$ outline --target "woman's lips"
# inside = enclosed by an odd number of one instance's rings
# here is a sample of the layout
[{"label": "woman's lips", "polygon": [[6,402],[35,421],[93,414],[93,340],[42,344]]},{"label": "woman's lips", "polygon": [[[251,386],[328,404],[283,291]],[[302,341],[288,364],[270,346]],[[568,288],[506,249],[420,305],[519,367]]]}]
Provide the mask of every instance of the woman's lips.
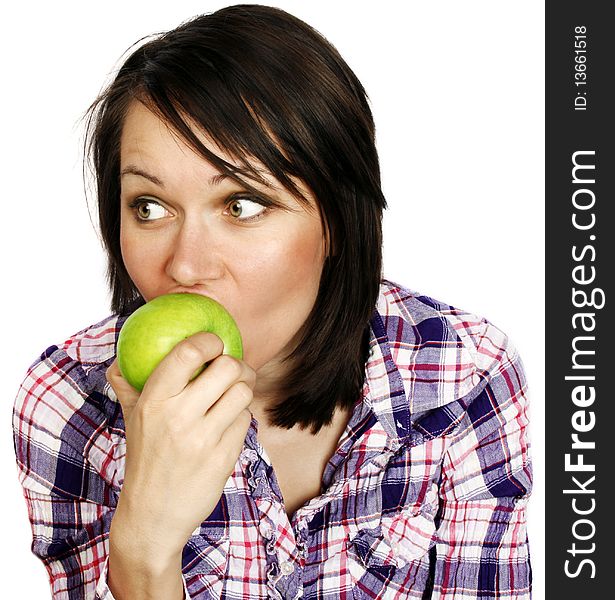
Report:
[{"label": "woman's lips", "polygon": [[177,288],[170,291],[167,293],[189,293],[201,295],[212,299],[220,303],[221,303],[214,293],[213,295],[210,291],[199,288],[193,287],[195,288]]}]

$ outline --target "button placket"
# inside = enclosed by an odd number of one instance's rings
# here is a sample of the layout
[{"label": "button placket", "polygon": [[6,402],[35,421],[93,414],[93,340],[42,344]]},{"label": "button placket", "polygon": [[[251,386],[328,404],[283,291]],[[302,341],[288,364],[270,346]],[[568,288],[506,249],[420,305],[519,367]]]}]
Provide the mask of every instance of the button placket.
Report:
[{"label": "button placket", "polygon": [[278,580],[282,577],[278,563],[275,561],[270,563],[267,572],[267,578],[269,583],[274,587]]},{"label": "button placket", "polygon": [[272,571],[272,575],[275,574],[268,582],[268,586],[272,586],[279,595],[287,600],[295,600],[303,596],[303,571],[302,567],[297,565],[291,560],[282,562],[275,571]]},{"label": "button placket", "polygon": [[273,536],[267,540],[266,546],[266,550],[267,554],[275,556],[276,554],[276,540],[275,536],[271,535]]},{"label": "button placket", "polygon": [[301,568],[304,568],[308,555],[309,546],[308,537],[309,531],[306,523],[303,519],[303,521],[299,522],[296,531],[296,541],[297,557]]}]

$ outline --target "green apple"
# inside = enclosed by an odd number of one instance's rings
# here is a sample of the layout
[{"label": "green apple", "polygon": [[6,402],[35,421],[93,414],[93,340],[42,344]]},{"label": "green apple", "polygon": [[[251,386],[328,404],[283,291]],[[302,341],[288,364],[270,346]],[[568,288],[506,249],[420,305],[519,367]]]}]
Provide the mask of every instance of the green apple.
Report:
[{"label": "green apple", "polygon": [[[242,339],[238,328],[232,317],[223,306],[211,298],[191,293],[173,293],[156,297],[135,311],[124,323],[119,334],[117,346],[117,355],[119,368],[122,375],[132,386],[141,391],[150,375],[159,363],[177,343],[200,331],[215,333],[224,343],[223,353],[241,360],[243,356]],[[207,365],[203,365],[193,374],[192,379],[198,375]]]}]

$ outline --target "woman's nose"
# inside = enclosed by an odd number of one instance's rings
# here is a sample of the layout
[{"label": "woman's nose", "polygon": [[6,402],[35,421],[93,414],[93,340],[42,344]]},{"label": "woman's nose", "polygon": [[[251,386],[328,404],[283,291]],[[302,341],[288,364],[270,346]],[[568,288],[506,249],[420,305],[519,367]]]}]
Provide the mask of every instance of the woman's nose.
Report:
[{"label": "woman's nose", "polygon": [[197,227],[184,224],[175,237],[166,266],[166,273],[179,284],[183,286],[189,286],[222,278],[224,271],[224,264],[220,246],[213,233],[204,226]]}]

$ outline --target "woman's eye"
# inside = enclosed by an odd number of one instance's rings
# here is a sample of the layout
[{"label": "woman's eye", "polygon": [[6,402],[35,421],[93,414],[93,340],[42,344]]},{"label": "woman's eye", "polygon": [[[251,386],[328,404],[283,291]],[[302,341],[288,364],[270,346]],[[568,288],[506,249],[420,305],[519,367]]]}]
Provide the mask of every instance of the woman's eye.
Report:
[{"label": "woman's eye", "polygon": [[235,219],[241,221],[249,221],[259,219],[267,210],[268,207],[259,202],[245,198],[234,198],[228,204],[226,213]]},{"label": "woman's eye", "polygon": [[138,198],[128,206],[134,210],[136,219],[140,221],[153,221],[162,218],[168,214],[167,210],[157,202],[151,199]]}]

